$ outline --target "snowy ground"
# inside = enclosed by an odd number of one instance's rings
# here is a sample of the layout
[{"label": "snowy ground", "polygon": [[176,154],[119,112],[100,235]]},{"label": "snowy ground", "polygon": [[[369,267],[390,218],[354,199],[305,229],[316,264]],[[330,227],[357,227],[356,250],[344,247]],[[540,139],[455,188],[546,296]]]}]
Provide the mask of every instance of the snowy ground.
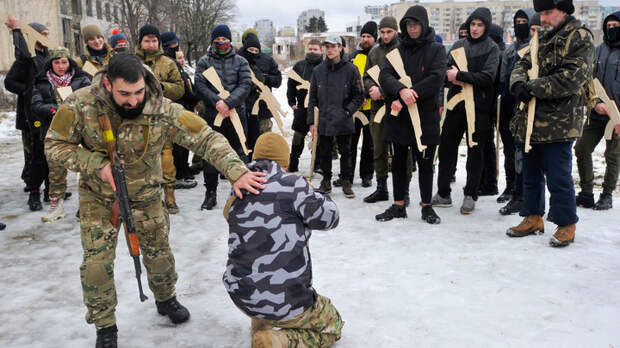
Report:
[{"label": "snowy ground", "polygon": [[[354,184],[356,198],[348,201],[337,188],[332,195],[342,211],[340,226],[332,231],[314,233],[311,244],[315,289],[332,299],[345,321],[342,340],[334,346],[341,348],[380,347],[620,347],[620,239],[619,196],[614,196],[616,207],[607,212],[580,209],[576,242],[565,250],[552,249],[546,244],[555,226],[546,221],[546,235],[510,240],[503,232],[520,221],[519,216],[501,217],[494,197],[481,197],[473,215],[463,216],[458,213],[465,178],[464,161],[461,157],[452,196],[456,207],[438,210],[443,224],[431,226],[421,221],[417,203],[419,196],[416,175],[411,186],[412,204],[408,219],[379,223],[373,218],[389,204],[364,204],[361,199],[373,191]],[[79,222],[73,216],[77,208],[77,197],[72,197],[65,205],[70,217],[52,224],[43,224],[40,219],[44,212],[28,212],[20,175],[23,158],[18,133],[12,130],[14,113],[2,118],[0,112],[0,220],[9,226],[0,233],[0,267],[2,274],[0,293],[0,347],[93,347],[96,330],[85,323],[78,268],[81,261]],[[227,255],[227,227],[220,210],[199,211],[205,189],[200,185],[194,189],[176,191],[181,213],[171,217],[171,242],[179,275],[177,290],[179,298],[192,312],[191,321],[176,327],[157,314],[152,299],[139,303],[133,269],[123,238],[119,238],[116,279],[119,303],[117,313],[120,347],[250,347],[249,319],[232,304],[221,282]],[[229,189],[229,184],[222,180],[219,189],[219,210]],[[604,163],[601,156],[605,146],[596,149],[597,174],[602,174]],[[302,157],[301,171],[308,172],[309,155],[306,150]],[[69,173],[70,192],[76,192],[76,175]],[[285,104],[285,87],[277,91],[278,98]]]}]

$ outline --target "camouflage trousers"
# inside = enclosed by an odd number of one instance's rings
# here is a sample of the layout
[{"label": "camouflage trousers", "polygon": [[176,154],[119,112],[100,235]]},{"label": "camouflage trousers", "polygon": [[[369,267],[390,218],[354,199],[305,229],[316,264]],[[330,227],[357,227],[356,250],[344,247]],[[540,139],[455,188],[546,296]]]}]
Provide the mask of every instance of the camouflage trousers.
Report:
[{"label": "camouflage trousers", "polygon": [[[95,324],[98,329],[115,325],[115,308],[117,304],[117,298],[114,280],[114,261],[119,231],[109,221],[112,201],[104,201],[85,188],[81,186],[79,191],[80,207],[80,218],[81,236],[83,251],[83,261],[80,267],[81,282],[83,291],[83,301],[87,308],[86,321],[91,324]],[[145,267],[149,286],[157,301],[166,301],[174,296],[177,277],[174,257],[170,248],[168,239],[169,229],[169,219],[167,211],[159,199],[147,202],[134,203],[132,207],[143,263]],[[133,263],[125,250],[122,262]],[[136,285],[133,276],[126,280]]]},{"label": "camouflage trousers", "polygon": [[49,172],[48,176],[49,184],[48,188],[49,194],[50,199],[62,198],[64,199],[66,193],[67,187],[67,171],[65,167],[57,162],[48,159],[47,161]]},{"label": "camouflage trousers", "polygon": [[174,187],[176,180],[176,168],[174,164],[173,149],[173,143],[168,141],[164,146],[162,153],[162,170],[163,178],[165,181],[165,185],[171,185]]},{"label": "camouflage trousers", "polygon": [[289,348],[319,348],[328,347],[341,338],[341,332],[344,322],[335,307],[331,302],[329,298],[319,295],[313,306],[300,315],[290,319],[277,321],[252,318],[252,335],[257,331],[278,328],[286,332],[290,343]]},{"label": "camouflage trousers", "polygon": [[259,122],[259,130],[261,135],[267,132],[271,132],[272,130],[273,125],[273,121],[269,118],[265,119],[260,119]]}]

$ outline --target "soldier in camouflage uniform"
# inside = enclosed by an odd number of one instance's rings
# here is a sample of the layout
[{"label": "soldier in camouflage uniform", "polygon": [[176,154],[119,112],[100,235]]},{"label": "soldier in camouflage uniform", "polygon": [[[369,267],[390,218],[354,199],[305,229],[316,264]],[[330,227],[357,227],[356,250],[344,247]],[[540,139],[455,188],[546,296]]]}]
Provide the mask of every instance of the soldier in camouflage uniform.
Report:
[{"label": "soldier in camouflage uniform", "polygon": [[[522,102],[527,105],[531,98],[536,98],[536,107],[533,130],[531,136],[532,149],[524,154],[523,165],[524,192],[520,215],[526,217],[519,225],[508,229],[507,234],[512,237],[521,237],[544,231],[543,215],[545,210],[545,178],[550,192],[550,211],[551,219],[558,227],[549,244],[555,247],[566,246],[574,241],[576,224],[578,220],[572,171],[572,144],[581,135],[584,118],[588,109],[587,105],[590,101],[590,83],[592,76],[594,57],[594,46],[591,32],[571,15],[574,11],[573,1],[534,0],[534,6],[536,11],[541,13],[542,29],[539,33],[539,78],[530,80],[527,71],[533,66],[529,51],[517,62],[510,78],[510,90],[515,95],[517,106]],[[527,120],[527,106],[517,111],[511,123],[511,130],[518,143],[525,143]]]},{"label": "soldier in camouflage uniform", "polygon": [[308,243],[312,230],[327,230],[335,228],[339,222],[339,209],[327,194],[313,190],[303,176],[287,172],[290,158],[289,148],[284,138],[269,131],[258,138],[253,153],[254,162],[249,164],[250,168],[267,174],[265,188],[259,196],[250,195],[239,201],[233,196],[228,201],[224,210],[224,217],[228,220],[230,232],[228,262],[223,278],[224,284],[235,305],[250,317],[253,347],[275,348],[292,347],[326,347],[340,339],[343,322],[338,312],[329,299],[318,294],[312,286],[312,268]]},{"label": "soldier in camouflage uniform", "polygon": [[91,86],[76,92],[58,109],[46,138],[46,153],[49,158],[63,164],[67,169],[80,172],[79,190],[80,194],[81,233],[84,256],[80,270],[84,301],[88,309],[86,320],[98,328],[97,347],[116,347],[115,307],[117,303],[113,270],[118,231],[109,221],[110,211],[114,198],[112,174],[103,135],[98,122],[98,115],[108,114],[115,137],[119,157],[124,166],[129,196],[149,285],[155,297],[158,313],[169,316],[174,324],[189,320],[189,311],[176,300],[175,285],[177,278],[174,257],[168,243],[169,223],[168,214],[161,201],[162,173],[161,152],[165,143],[171,140],[189,149],[210,162],[226,175],[239,195],[241,188],[258,194],[254,187],[261,188],[264,174],[250,172],[229,145],[225,138],[207,126],[201,118],[164,98],[160,83],[132,53],[121,53],[112,58],[109,65],[96,75]]},{"label": "soldier in camouflage uniform", "polygon": [[[136,54],[145,65],[149,66],[161,85],[165,97],[175,102],[182,98],[185,92],[185,87],[184,82],[174,60],[165,55],[161,47],[161,41],[159,29],[153,25],[147,24],[139,29],[139,46],[136,50]],[[176,180],[176,169],[174,165],[173,150],[173,144],[170,142],[164,145],[162,153],[162,166],[163,170],[165,203],[169,213],[176,214],[179,210],[175,199],[174,192]]]}]

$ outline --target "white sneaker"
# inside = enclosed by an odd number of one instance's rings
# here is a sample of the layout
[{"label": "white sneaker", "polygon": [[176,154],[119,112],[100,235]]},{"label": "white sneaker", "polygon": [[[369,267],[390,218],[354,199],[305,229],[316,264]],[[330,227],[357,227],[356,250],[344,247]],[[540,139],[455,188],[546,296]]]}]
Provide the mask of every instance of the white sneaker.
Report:
[{"label": "white sneaker", "polygon": [[51,199],[50,202],[50,209],[47,215],[46,215],[41,218],[43,222],[51,222],[66,217],[66,214],[64,210],[63,204],[64,200],[59,198],[57,199]]}]

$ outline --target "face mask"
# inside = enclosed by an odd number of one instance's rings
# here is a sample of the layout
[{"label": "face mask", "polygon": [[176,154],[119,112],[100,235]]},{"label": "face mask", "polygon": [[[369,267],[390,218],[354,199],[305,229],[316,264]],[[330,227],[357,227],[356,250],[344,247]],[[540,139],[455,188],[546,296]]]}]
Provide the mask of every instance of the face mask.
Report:
[{"label": "face mask", "polygon": [[311,63],[315,64],[321,62],[323,58],[322,54],[314,53],[307,53],[306,56],[306,60]]},{"label": "face mask", "polygon": [[607,38],[610,43],[615,43],[619,41],[620,41],[620,27],[614,27],[612,28],[608,28],[607,31]]},{"label": "face mask", "polygon": [[253,53],[246,50],[244,52],[244,59],[245,57],[247,61],[251,63],[255,62],[259,55],[260,54]]},{"label": "face mask", "polygon": [[121,118],[126,119],[132,120],[135,119],[142,114],[146,101],[146,96],[145,94],[145,98],[142,103],[139,104],[136,108],[130,109],[126,109],[122,106],[118,105],[114,101],[114,105],[117,112],[120,116]]},{"label": "face mask", "polygon": [[514,27],[516,37],[521,40],[524,40],[528,38],[530,33],[529,29],[529,25],[527,23],[523,23],[521,24],[516,24]]},{"label": "face mask", "polygon": [[164,51],[167,56],[175,58],[176,56],[176,52],[179,51],[179,46],[177,46],[173,48],[167,47],[164,50]]},{"label": "face mask", "polygon": [[227,53],[231,46],[231,42],[229,41],[215,41],[214,43],[214,47],[215,51],[219,54],[223,54]]},{"label": "face mask", "polygon": [[114,49],[116,53],[128,52],[129,51],[129,47],[123,46],[119,47],[118,47]]}]

